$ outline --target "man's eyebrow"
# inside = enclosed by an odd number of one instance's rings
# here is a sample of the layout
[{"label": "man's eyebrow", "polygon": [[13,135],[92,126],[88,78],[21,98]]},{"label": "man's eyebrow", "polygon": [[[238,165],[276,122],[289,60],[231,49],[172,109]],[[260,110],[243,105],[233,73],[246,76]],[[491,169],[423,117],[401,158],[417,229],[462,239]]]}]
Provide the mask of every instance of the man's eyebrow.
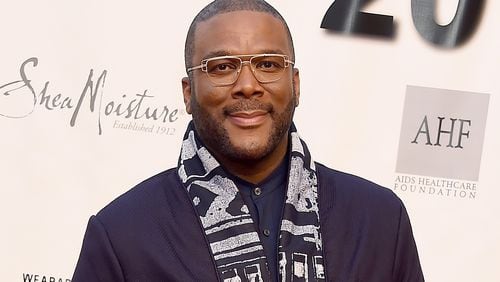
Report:
[{"label": "man's eyebrow", "polygon": [[206,54],[202,59],[207,59],[215,57],[225,56],[238,55],[245,55],[264,54],[286,54],[283,50],[279,49],[263,49],[262,51],[261,49],[258,53],[246,54],[239,54],[241,53],[235,54],[230,52],[226,50],[220,50],[212,51]]}]

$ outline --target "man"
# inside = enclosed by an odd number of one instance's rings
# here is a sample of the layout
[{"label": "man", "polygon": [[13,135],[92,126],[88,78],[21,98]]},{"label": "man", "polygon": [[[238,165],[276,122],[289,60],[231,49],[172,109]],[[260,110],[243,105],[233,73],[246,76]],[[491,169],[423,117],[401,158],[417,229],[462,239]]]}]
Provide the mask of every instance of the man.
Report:
[{"label": "man", "polygon": [[409,220],[402,202],[389,190],[357,177],[332,170],[313,161],[305,143],[300,139],[292,122],[294,110],[299,101],[299,72],[294,66],[294,52],[292,39],[286,23],[278,12],[264,1],[236,1],[220,0],[207,5],[194,20],[187,35],[185,56],[188,77],[182,79],[183,94],[187,112],[192,114],[193,120],[188,126],[181,149],[178,166],[146,180],[114,201],[90,219],[73,281],[385,281],[424,281]]}]

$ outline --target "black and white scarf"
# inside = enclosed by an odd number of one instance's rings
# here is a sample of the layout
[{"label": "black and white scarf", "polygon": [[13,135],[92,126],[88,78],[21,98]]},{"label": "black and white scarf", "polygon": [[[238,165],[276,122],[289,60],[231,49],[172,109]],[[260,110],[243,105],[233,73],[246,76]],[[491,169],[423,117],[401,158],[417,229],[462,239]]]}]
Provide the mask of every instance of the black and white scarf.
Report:
[{"label": "black and white scarf", "polygon": [[[192,121],[184,136],[178,167],[178,174],[192,201],[199,217],[220,277],[221,281],[271,281],[263,246],[249,211],[237,187],[228,174],[197,137]],[[305,144],[299,137],[293,124],[289,135],[291,144],[288,183],[281,224],[278,251],[279,281],[325,281],[319,220],[317,178],[314,164]]]}]

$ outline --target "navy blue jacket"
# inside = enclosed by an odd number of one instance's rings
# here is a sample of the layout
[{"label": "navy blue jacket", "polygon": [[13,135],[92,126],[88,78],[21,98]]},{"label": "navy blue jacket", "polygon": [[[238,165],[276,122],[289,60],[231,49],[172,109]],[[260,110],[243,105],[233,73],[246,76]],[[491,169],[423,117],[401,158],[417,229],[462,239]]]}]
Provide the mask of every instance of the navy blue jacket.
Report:
[{"label": "navy blue jacket", "polygon": [[[217,273],[201,225],[186,191],[183,187],[175,169],[170,169],[143,182],[116,199],[89,220],[81,251],[72,282],[109,281],[218,281]],[[333,170],[317,163],[321,231],[327,281],[346,282],[377,282],[424,281],[409,219],[403,203],[393,192],[361,178]]]}]

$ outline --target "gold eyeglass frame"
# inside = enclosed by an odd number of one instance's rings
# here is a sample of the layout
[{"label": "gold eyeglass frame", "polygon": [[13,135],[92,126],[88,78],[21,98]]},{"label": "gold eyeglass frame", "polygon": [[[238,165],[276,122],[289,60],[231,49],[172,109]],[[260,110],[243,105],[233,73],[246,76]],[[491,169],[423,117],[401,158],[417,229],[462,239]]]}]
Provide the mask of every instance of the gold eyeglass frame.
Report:
[{"label": "gold eyeglass frame", "polygon": [[[254,58],[273,56],[283,57],[284,61],[284,70],[289,66],[295,64],[294,62],[288,59],[288,55],[280,54],[249,54],[247,55],[232,55],[220,56],[204,59],[202,60],[200,65],[191,67],[186,70],[188,73],[195,70],[199,69],[207,74],[207,76],[212,83],[219,86],[225,86],[234,84],[238,79],[244,64],[249,64],[253,74],[257,81],[261,83],[269,83],[274,82],[281,79],[282,75],[284,71],[281,73],[281,76],[273,80],[267,81],[261,81],[255,73],[255,70],[251,62]],[[222,83],[214,82],[212,77],[208,73],[207,67],[209,62],[214,60],[218,60],[221,59],[238,59],[240,62],[239,68],[236,73],[234,81],[230,83]],[[243,60],[242,57],[249,57],[249,60]]]}]

